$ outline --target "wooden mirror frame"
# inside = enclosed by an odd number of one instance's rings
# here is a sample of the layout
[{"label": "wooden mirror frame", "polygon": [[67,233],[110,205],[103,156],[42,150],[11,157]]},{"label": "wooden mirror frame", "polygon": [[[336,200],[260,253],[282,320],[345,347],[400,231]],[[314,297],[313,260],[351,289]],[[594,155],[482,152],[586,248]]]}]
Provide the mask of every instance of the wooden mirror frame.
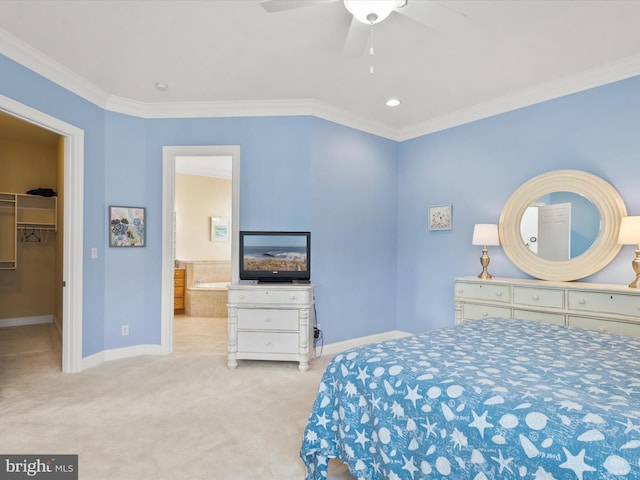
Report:
[{"label": "wooden mirror frame", "polygon": [[[521,185],[510,197],[503,208],[499,222],[499,233],[501,245],[509,259],[522,271],[534,277],[545,280],[564,281],[571,281],[583,278],[596,273],[610,263],[622,248],[617,242],[621,218],[627,215],[626,207],[619,193],[608,183],[596,175],[578,170],[555,170],[535,177]],[[599,211],[601,218],[601,232],[591,248],[579,256],[566,261],[551,261],[540,258],[528,248],[521,237],[520,222],[527,207],[544,195],[559,191],[572,192],[583,196],[591,201]]]}]

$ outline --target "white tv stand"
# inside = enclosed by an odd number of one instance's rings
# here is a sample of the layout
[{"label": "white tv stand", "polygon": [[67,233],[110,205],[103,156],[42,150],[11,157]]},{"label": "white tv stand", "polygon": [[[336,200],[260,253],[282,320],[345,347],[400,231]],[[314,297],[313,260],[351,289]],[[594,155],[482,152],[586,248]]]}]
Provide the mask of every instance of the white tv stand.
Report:
[{"label": "white tv stand", "polygon": [[262,284],[233,284],[228,287],[228,368],[235,369],[240,359],[287,361],[298,361],[300,371],[307,371],[312,357],[312,348],[314,325],[314,288],[313,284],[279,283],[275,284],[266,283]]}]

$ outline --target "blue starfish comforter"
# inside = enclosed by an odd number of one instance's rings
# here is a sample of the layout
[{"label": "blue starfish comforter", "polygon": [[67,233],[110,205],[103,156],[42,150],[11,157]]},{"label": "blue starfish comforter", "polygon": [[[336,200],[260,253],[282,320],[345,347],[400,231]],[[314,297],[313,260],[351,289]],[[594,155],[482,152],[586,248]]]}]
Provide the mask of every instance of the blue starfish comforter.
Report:
[{"label": "blue starfish comforter", "polygon": [[640,339],[537,322],[500,319],[488,319],[391,341],[356,348],[337,355],[326,368],[306,428],[300,455],[307,467],[307,479],[326,479],[328,458],[338,458],[348,465],[352,475],[359,479],[451,479],[462,480],[515,479],[547,480],[640,479]]}]

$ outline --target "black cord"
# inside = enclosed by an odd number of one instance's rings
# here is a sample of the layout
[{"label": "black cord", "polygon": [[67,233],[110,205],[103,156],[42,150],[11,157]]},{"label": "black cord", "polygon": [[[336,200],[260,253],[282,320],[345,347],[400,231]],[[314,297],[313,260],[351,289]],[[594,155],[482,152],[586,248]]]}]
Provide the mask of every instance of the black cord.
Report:
[{"label": "black cord", "polygon": [[[314,347],[315,357],[318,358],[322,355],[323,347],[323,333],[318,327],[318,322],[317,311],[315,301],[315,297],[313,306],[314,310],[314,330],[313,328],[314,334],[313,345]],[[318,353],[318,343],[320,343],[320,353]]]}]

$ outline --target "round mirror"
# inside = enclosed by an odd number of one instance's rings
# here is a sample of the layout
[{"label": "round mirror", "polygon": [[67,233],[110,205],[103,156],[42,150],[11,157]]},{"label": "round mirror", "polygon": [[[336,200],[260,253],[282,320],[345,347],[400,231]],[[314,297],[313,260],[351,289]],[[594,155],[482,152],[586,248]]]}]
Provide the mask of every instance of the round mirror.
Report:
[{"label": "round mirror", "polygon": [[499,223],[500,240],[506,254],[516,266],[529,275],[545,280],[568,281],[584,278],[604,268],[616,255],[622,247],[616,242],[621,218],[626,215],[626,208],[621,197],[611,185],[593,174],[575,170],[558,170],[539,175],[520,186],[512,195],[504,206]]}]

